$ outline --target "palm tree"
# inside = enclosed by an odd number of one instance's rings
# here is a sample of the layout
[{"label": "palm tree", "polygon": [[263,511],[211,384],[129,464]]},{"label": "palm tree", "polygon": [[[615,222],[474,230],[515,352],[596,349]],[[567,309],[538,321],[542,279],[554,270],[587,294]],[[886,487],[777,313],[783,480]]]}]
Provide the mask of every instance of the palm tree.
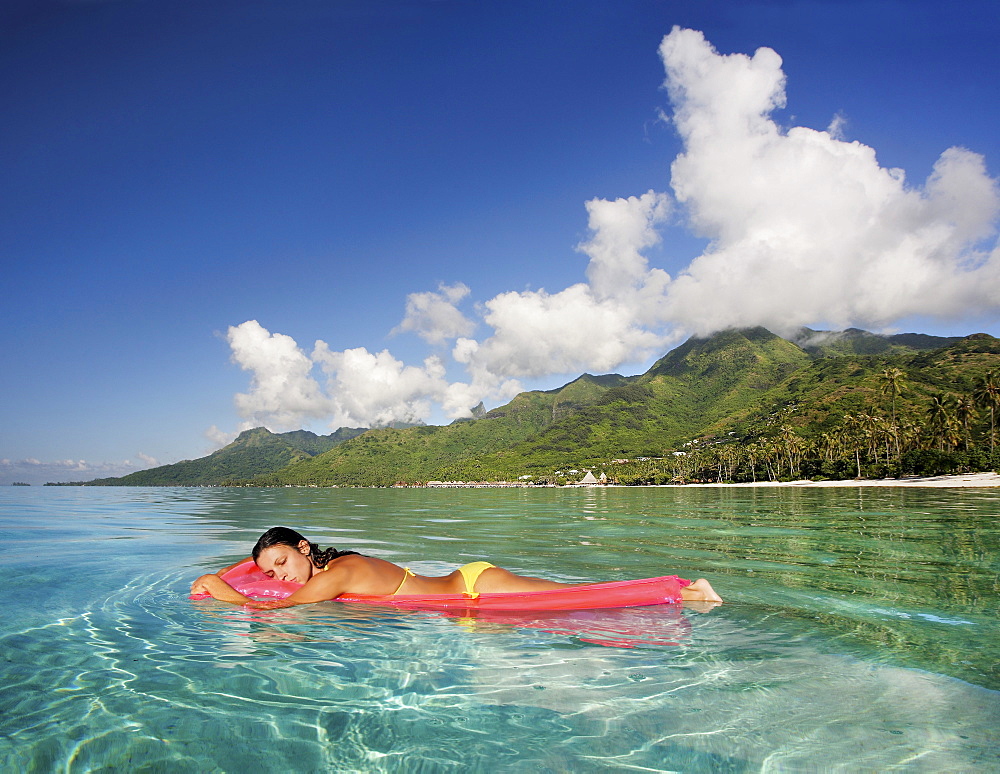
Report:
[{"label": "palm tree", "polygon": [[857,474],[856,478],[861,480],[862,474],[860,454],[862,446],[864,443],[864,431],[863,424],[859,418],[852,415],[845,415],[844,420],[844,438],[849,447],[853,448]]},{"label": "palm tree", "polygon": [[1000,382],[994,372],[990,371],[986,373],[977,385],[973,394],[974,401],[988,409],[990,413],[990,450],[992,455],[995,448],[995,422],[996,412],[1000,405]]},{"label": "palm tree", "polygon": [[900,458],[900,449],[896,417],[896,398],[902,395],[905,384],[905,375],[902,370],[896,367],[892,367],[884,370],[881,375],[883,382],[881,391],[883,395],[888,395],[891,400],[891,428],[895,443],[895,448],[897,460]]},{"label": "palm tree", "polygon": [[781,428],[781,441],[787,458],[789,470],[789,476],[795,478],[802,444],[802,440],[794,431],[790,426],[786,425]]},{"label": "palm tree", "polygon": [[899,429],[899,436],[901,443],[901,448],[908,450],[921,448],[921,441],[922,429],[920,424],[913,419],[904,419],[901,423]]},{"label": "palm tree", "polygon": [[760,442],[761,454],[768,472],[769,480],[776,481],[780,478],[781,472],[780,466],[781,458],[776,444],[773,439],[767,439]]},{"label": "palm tree", "polygon": [[816,451],[818,455],[821,455],[826,462],[832,463],[837,452],[840,442],[835,436],[828,432],[822,432],[816,442]]},{"label": "palm tree", "polygon": [[963,450],[968,451],[970,442],[969,435],[969,428],[970,422],[974,421],[977,417],[977,411],[975,401],[969,396],[959,396],[954,405],[955,411],[955,416],[961,426],[962,434]]},{"label": "palm tree", "polygon": [[869,443],[869,452],[875,463],[879,462],[878,448],[880,441],[881,428],[883,422],[882,418],[876,415],[861,414],[857,418]]},{"label": "palm tree", "polygon": [[934,438],[938,443],[939,447],[943,452],[948,434],[949,426],[953,424],[953,419],[949,397],[944,394],[931,395],[931,404],[927,411],[928,424]]},{"label": "palm tree", "polygon": [[759,443],[750,443],[744,449],[744,457],[750,468],[753,483],[757,482],[756,473],[756,469],[757,463],[762,459],[762,450]]},{"label": "palm tree", "polygon": [[717,481],[721,483],[732,479],[732,472],[737,460],[737,448],[731,444],[727,444],[716,448],[715,453],[718,466],[718,474]]}]

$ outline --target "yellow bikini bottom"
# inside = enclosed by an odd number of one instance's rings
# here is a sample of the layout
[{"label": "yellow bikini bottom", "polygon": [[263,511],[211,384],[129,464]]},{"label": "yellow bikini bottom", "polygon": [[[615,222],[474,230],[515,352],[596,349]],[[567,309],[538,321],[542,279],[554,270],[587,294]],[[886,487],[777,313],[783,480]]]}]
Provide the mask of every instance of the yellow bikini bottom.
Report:
[{"label": "yellow bikini bottom", "polygon": [[[465,584],[465,590],[463,594],[468,597],[474,599],[480,595],[475,590],[475,584],[481,574],[486,570],[496,566],[492,564],[484,561],[476,561],[465,565],[459,568]],[[404,572],[404,577],[393,594],[394,596],[399,594],[409,577],[416,575],[408,568],[403,568]]]},{"label": "yellow bikini bottom", "polygon": [[474,590],[476,582],[481,574],[486,570],[496,566],[486,561],[477,561],[464,565],[458,569],[464,579],[466,590],[462,593],[466,596],[473,599],[478,597],[479,593]]}]

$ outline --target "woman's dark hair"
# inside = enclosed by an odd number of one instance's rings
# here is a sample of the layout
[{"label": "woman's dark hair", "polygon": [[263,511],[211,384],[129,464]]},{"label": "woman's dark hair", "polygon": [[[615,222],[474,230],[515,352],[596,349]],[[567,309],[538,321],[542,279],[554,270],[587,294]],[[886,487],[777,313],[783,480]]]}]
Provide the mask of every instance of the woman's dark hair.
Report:
[{"label": "woman's dark hair", "polygon": [[[259,538],[252,551],[252,556],[255,562],[262,551],[275,545],[287,545],[297,550],[301,541],[306,540],[301,534],[287,527],[276,526],[268,530]],[[309,557],[317,568],[323,568],[329,562],[342,556],[359,554],[355,551],[340,551],[332,547],[322,551],[312,542],[306,541],[309,545],[310,550]]]}]

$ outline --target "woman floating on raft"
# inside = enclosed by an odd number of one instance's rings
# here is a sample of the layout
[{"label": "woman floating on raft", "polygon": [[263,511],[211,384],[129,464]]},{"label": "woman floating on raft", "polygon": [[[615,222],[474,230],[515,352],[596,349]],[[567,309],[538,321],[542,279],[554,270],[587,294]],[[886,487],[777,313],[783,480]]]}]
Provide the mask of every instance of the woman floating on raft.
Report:
[{"label": "woman floating on raft", "polygon": [[[470,563],[447,575],[438,577],[423,576],[385,560],[330,548],[324,551],[294,530],[284,527],[274,527],[263,534],[252,550],[252,560],[267,578],[277,581],[289,581],[302,585],[284,599],[261,602],[253,600],[228,584],[222,576],[251,559],[244,560],[214,573],[201,576],[191,586],[192,595],[206,594],[222,601],[267,608],[282,607],[332,600],[342,596],[378,596],[384,599],[460,595],[472,600],[483,594],[517,594],[582,588],[601,584],[568,584],[515,574],[484,561]],[[683,601],[723,602],[706,579],[699,579],[679,589]]]}]

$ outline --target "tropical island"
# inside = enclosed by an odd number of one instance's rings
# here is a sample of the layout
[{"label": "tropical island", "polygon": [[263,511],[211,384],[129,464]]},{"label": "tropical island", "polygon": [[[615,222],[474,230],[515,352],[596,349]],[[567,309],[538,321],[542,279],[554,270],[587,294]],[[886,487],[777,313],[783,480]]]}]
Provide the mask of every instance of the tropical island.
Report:
[{"label": "tropical island", "polygon": [[995,471],[1000,467],[996,425],[1000,409],[1000,339],[981,333],[955,339],[916,334],[879,335],[856,329],[838,332],[803,330],[790,339],[758,327],[691,339],[665,355],[642,375],[583,375],[556,390],[522,392],[505,405],[486,411],[480,404],[469,418],[444,426],[342,428],[325,437],[305,430],[277,434],[261,427],[243,432],[234,442],[206,457],[76,485],[186,486],[410,486],[434,484],[565,485],[586,480],[624,485],[850,480]]}]

